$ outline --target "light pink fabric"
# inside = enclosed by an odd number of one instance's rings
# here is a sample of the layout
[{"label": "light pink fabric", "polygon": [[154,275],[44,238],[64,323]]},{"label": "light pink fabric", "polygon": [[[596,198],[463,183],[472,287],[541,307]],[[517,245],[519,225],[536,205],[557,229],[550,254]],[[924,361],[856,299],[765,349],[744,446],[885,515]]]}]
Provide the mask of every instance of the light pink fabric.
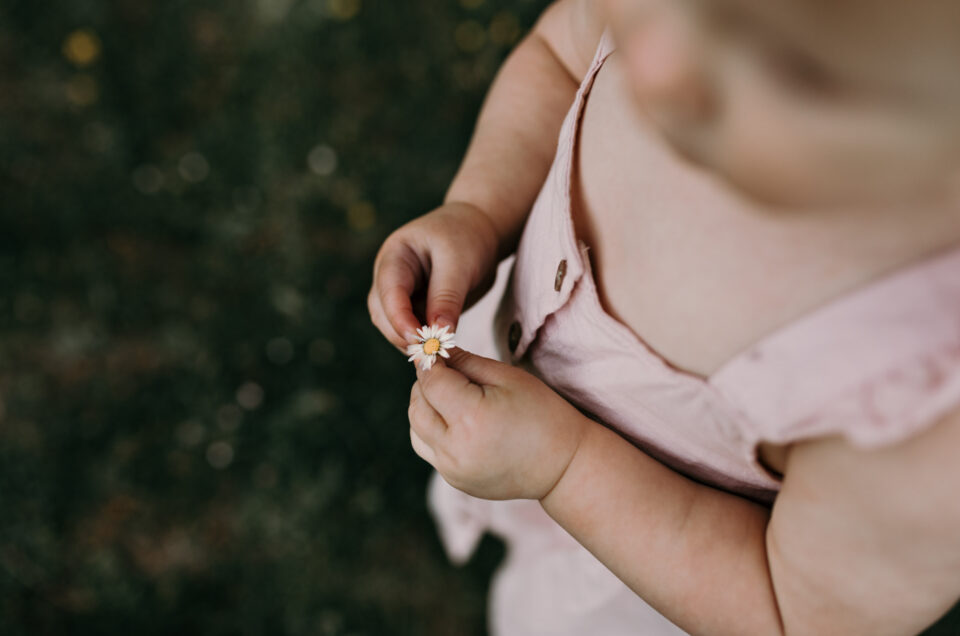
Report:
[{"label": "light pink fabric", "polygon": [[[597,296],[584,243],[576,238],[569,208],[574,144],[583,104],[595,74],[614,47],[605,32],[590,69],[563,124],[554,163],[528,219],[516,256],[501,263],[495,287],[462,317],[458,330],[459,345],[473,352],[523,366],[593,418],[613,428],[645,452],[692,479],[769,505],[781,483],[756,460],[756,446],[761,440],[782,443],[836,432],[863,449],[894,443],[922,430],[960,403],[960,249],[947,252],[885,276],[797,319],[734,358],[706,380],[677,370],[651,350],[637,334],[605,312]],[[505,539],[509,555],[493,577],[488,615],[493,636],[571,635],[672,635],[684,633],[632,592],[530,500],[486,501],[456,491],[434,472],[427,499],[449,557],[458,564],[468,559],[485,530]],[[521,335],[514,351],[508,349],[510,325],[518,323]],[[559,262],[567,262],[559,291],[554,288]]]}]

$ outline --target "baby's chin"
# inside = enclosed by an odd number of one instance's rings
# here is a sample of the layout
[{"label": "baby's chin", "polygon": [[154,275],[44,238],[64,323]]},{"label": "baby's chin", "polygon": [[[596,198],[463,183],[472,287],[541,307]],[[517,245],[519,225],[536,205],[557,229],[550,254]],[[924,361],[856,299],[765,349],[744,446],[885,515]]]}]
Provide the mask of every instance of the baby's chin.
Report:
[{"label": "baby's chin", "polygon": [[960,201],[960,182],[953,192],[937,188],[933,180],[922,177],[910,178],[909,169],[898,170],[896,161],[873,171],[865,166],[870,163],[866,160],[861,164],[844,162],[828,157],[808,157],[761,153],[746,153],[740,148],[729,148],[703,137],[685,137],[664,133],[665,141],[683,161],[708,174],[726,190],[760,212],[827,212],[833,210],[864,210],[890,208],[952,199]]},{"label": "baby's chin", "polygon": [[939,206],[960,200],[957,191],[930,180],[909,181],[885,171],[856,173],[858,171],[836,169],[831,172],[827,163],[822,170],[812,165],[807,172],[776,172],[775,168],[763,170],[740,170],[736,168],[713,167],[709,168],[723,184],[742,198],[751,202],[760,210],[772,212],[812,213],[849,212],[863,212],[906,209],[923,206]]},{"label": "baby's chin", "polygon": [[684,135],[660,127],[660,133],[666,143],[680,160],[711,177],[722,187],[752,207],[769,210],[797,210],[837,204],[839,197],[823,184],[809,178],[800,178],[796,172],[779,170],[761,162],[749,162],[753,166],[765,166],[761,168],[743,167],[740,161],[731,161],[731,153],[726,153],[704,135]]},{"label": "baby's chin", "polygon": [[770,212],[821,212],[877,209],[895,206],[914,200],[911,192],[891,192],[879,193],[871,189],[866,183],[854,182],[844,183],[826,176],[803,176],[795,174],[772,174],[768,170],[762,175],[734,171],[730,172],[715,168],[706,168],[718,178],[724,186],[759,210]]},{"label": "baby's chin", "polygon": [[746,170],[721,165],[702,167],[710,172],[725,186],[741,198],[753,204],[756,208],[767,211],[797,212],[830,209],[871,206],[879,203],[878,198],[864,189],[853,187],[854,184],[841,184],[825,176],[788,172],[778,172],[770,166],[760,169]]}]

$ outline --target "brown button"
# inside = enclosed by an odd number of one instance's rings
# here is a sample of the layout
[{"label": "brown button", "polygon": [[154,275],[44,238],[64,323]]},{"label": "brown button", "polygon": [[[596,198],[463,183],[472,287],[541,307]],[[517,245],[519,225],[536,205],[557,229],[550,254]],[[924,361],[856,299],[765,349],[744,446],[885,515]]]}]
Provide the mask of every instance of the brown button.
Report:
[{"label": "brown button", "polygon": [[520,323],[515,320],[510,326],[508,334],[508,344],[511,352],[515,351],[519,343],[521,337],[522,331]]},{"label": "brown button", "polygon": [[561,288],[563,280],[565,276],[566,272],[567,261],[564,259],[560,261],[556,272],[555,279],[554,289],[559,292]]}]

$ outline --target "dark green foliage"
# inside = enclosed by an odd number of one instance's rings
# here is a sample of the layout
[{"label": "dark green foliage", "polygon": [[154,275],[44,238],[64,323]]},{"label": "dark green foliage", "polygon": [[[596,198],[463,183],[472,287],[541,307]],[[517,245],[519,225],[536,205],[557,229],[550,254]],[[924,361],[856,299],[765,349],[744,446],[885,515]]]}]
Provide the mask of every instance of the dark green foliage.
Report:
[{"label": "dark green foliage", "polygon": [[500,544],[487,538],[479,557],[462,570],[447,563],[424,503],[429,467],[410,449],[406,409],[414,368],[371,327],[365,304],[375,251],[389,231],[438,204],[464,150],[484,92],[519,31],[530,26],[545,2],[470,2],[318,0],[7,0],[0,10],[0,634],[483,634],[487,579],[503,553]]}]

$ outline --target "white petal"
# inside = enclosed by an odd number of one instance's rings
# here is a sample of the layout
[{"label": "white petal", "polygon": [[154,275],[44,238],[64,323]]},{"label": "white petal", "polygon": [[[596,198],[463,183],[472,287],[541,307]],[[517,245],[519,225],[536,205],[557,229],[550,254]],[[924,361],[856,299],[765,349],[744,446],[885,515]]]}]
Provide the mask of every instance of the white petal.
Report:
[{"label": "white petal", "polygon": [[435,360],[435,356],[425,356],[422,363],[421,368],[422,370],[427,371],[431,368]]},{"label": "white petal", "polygon": [[419,328],[418,327],[417,332],[420,337],[425,340],[429,339],[428,335],[427,334],[429,333],[429,329],[427,326],[423,326]]},{"label": "white petal", "polygon": [[450,358],[450,354],[444,349],[441,349],[438,354],[445,358]]},{"label": "white petal", "polygon": [[455,334],[449,333],[445,333],[439,337],[439,339],[442,343],[447,341],[453,338]]},{"label": "white petal", "polygon": [[422,351],[422,345],[418,344],[409,344],[406,348],[406,354],[414,354],[417,352]]},{"label": "white petal", "polygon": [[436,332],[436,336],[438,337],[446,334],[448,331],[450,327],[449,325],[445,325],[442,329],[438,329]]}]

